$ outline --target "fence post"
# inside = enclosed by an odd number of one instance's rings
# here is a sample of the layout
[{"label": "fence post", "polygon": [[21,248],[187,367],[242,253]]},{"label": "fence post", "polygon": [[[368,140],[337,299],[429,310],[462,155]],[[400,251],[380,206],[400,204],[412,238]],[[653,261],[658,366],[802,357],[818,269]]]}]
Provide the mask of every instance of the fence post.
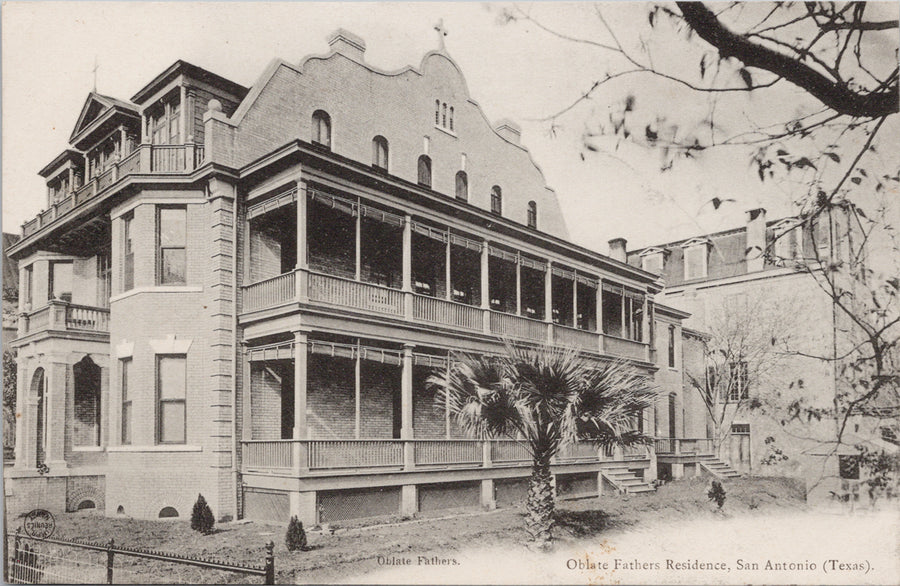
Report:
[{"label": "fence post", "polygon": [[18,581],[20,576],[19,561],[20,556],[19,554],[21,543],[21,527],[16,529],[14,541],[14,551],[12,560],[10,566],[10,572],[9,576],[12,581]]},{"label": "fence post", "polygon": [[111,538],[107,545],[107,584],[113,584],[113,571],[114,553],[113,549],[114,545],[114,539]]},{"label": "fence post", "polygon": [[274,550],[274,542],[270,541],[265,547],[266,551],[265,566],[265,584],[270,585],[275,584],[275,573]]}]

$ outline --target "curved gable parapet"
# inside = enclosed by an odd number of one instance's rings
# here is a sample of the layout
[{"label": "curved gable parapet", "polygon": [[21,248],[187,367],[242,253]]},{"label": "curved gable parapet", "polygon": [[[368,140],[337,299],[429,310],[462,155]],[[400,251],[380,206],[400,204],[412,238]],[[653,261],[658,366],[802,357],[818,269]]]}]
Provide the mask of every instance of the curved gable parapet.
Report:
[{"label": "curved gable parapet", "polygon": [[568,236],[555,194],[545,186],[544,176],[527,149],[518,142],[514,124],[506,122],[506,130],[494,128],[476,101],[472,100],[464,77],[458,65],[445,52],[433,51],[424,56],[418,68],[410,66],[394,71],[381,70],[365,63],[359,47],[337,45],[328,54],[307,56],[296,66],[281,60],[272,61],[228,122],[233,126],[234,166],[241,167],[296,139],[312,141],[312,114],[318,110],[328,113],[331,123],[331,151],[368,165],[372,162],[372,138],[383,135],[389,143],[389,173],[416,183],[418,157],[427,153],[433,162],[433,190],[453,197],[457,172],[464,169],[468,177],[470,203],[489,211],[491,187],[497,184],[503,188],[503,216],[526,225],[529,201],[538,203],[538,229],[562,238]]}]

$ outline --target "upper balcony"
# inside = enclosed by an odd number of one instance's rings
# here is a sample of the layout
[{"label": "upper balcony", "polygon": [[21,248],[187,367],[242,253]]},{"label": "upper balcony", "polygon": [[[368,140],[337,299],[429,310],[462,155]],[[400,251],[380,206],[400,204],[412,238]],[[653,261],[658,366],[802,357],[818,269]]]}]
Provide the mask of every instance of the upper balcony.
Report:
[{"label": "upper balcony", "polygon": [[22,225],[22,236],[27,237],[63,218],[86,203],[112,190],[115,185],[130,176],[143,175],[167,175],[191,173],[204,163],[204,145],[188,143],[175,145],[140,144],[128,155],[111,162],[83,185],[73,190],[36,216]]},{"label": "upper balcony", "polygon": [[18,323],[19,330],[18,334],[20,338],[43,331],[64,332],[85,332],[103,334],[109,334],[109,309],[105,308],[72,304],[68,302],[54,299],[48,301],[47,305],[29,312],[21,313]]}]

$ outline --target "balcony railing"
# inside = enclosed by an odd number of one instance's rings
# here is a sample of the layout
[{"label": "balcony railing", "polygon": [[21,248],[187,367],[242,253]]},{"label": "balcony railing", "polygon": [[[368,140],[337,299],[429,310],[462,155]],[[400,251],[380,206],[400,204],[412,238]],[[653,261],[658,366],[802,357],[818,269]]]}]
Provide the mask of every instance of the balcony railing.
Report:
[{"label": "balcony railing", "polygon": [[20,336],[44,330],[83,331],[109,333],[109,309],[89,306],[77,305],[57,300],[50,300],[47,305],[32,312],[24,314],[20,320]]},{"label": "balcony railing", "polygon": [[74,191],[63,201],[39,213],[37,217],[24,223],[22,227],[23,237],[27,237],[93,198],[127,176],[138,174],[167,174],[192,172],[200,166],[205,159],[205,150],[203,145],[188,144],[180,145],[159,145],[141,144],[131,153],[119,161],[113,163],[107,168]]},{"label": "balcony railing", "polygon": [[[273,472],[279,474],[291,474],[322,473],[356,469],[407,470],[451,467],[462,468],[480,468],[515,465],[526,466],[531,464],[532,459],[524,444],[511,440],[406,440],[381,439],[355,440],[255,440],[242,442],[243,471],[248,472]],[[600,451],[596,445],[585,442],[563,448],[554,460],[556,464],[601,462]],[[644,456],[648,452],[641,446]]]},{"label": "balcony railing", "polygon": [[519,316],[491,311],[490,316],[490,329],[491,333],[503,337],[507,337],[525,340],[540,341],[546,341],[547,337],[547,323]]},{"label": "balcony railing", "polygon": [[308,296],[311,301],[320,302],[376,312],[386,314],[400,316],[404,315],[403,292],[381,286],[318,273],[309,272],[308,277]]},{"label": "balcony railing", "polygon": [[414,295],[413,300],[413,318],[434,323],[450,325],[467,329],[479,331],[483,330],[483,310],[479,308],[446,300],[418,295]]},{"label": "balcony railing", "polygon": [[[544,342],[548,340],[548,323],[526,317],[503,313],[447,300],[435,298],[355,280],[301,269],[289,272],[244,286],[242,290],[242,312],[247,313],[273,308],[307,299],[311,303],[344,307],[416,321],[447,325],[459,329],[523,341]],[[573,347],[586,351],[645,361],[648,357],[647,344],[554,324],[552,342]]]},{"label": "balcony railing", "polygon": [[600,352],[600,337],[598,333],[573,328],[556,324],[553,329],[554,341],[558,344],[576,347],[580,349],[596,353]]}]

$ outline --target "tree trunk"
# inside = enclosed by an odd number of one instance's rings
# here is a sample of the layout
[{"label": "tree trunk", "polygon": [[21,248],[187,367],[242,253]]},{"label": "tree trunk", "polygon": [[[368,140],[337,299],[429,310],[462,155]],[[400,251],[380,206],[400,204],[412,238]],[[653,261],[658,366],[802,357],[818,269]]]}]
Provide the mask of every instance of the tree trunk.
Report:
[{"label": "tree trunk", "polygon": [[551,531],[555,506],[555,497],[553,493],[552,478],[550,470],[550,457],[546,455],[534,457],[532,469],[525,522],[529,540],[542,550],[550,547],[552,540]]}]

